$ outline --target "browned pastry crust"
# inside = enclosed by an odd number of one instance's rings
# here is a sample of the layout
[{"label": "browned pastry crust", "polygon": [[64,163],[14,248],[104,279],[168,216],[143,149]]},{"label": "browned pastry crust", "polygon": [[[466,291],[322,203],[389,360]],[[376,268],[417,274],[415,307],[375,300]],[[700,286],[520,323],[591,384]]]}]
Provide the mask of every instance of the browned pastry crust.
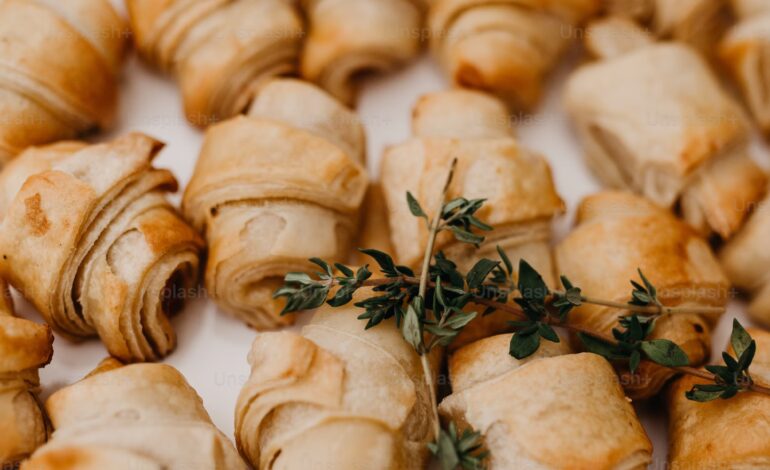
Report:
[{"label": "browned pastry crust", "polygon": [[72,338],[100,337],[111,354],[127,361],[157,360],[174,350],[176,338],[168,318],[174,313],[197,278],[198,258],[203,243],[194,230],[184,223],[166,199],[165,192],[176,190],[176,181],[169,171],[152,168],[151,161],[162,147],[161,143],[145,135],[134,133],[105,144],[91,145],[78,142],[65,142],[27,150],[0,174],[0,215],[3,219],[0,235],[0,268],[9,281],[39,310],[54,329]]},{"label": "browned pastry crust", "polygon": [[[638,196],[620,192],[603,192],[584,199],[578,210],[576,229],[556,247],[556,263],[559,272],[565,275],[587,295],[620,302],[628,302],[631,292],[630,279],[640,280],[636,269],[641,269],[658,289],[659,298],[663,304],[671,306],[723,306],[727,303],[729,284],[708,244],[688,227],[668,212]],[[692,365],[702,364],[710,355],[710,331],[717,318],[691,314],[662,315],[656,322],[652,338],[664,338],[674,341],[687,353]],[[656,394],[673,375],[672,371],[644,361],[634,377],[624,369],[620,369],[627,392],[632,398],[646,398]],[[627,315],[629,311],[590,304],[586,304],[570,312],[570,321],[598,332],[610,334],[620,315]]]},{"label": "browned pastry crust", "polygon": [[190,469],[245,470],[246,466],[240,458],[231,442],[215,427],[203,406],[201,399],[177,369],[165,364],[136,364],[124,366],[114,359],[107,359],[85,378],[54,393],[45,403],[54,431],[51,440],[36,451],[30,459],[21,465],[23,470],[99,470],[106,469],[129,470],[186,470]]},{"label": "browned pastry crust", "polygon": [[304,27],[294,0],[126,0],[137,47],[144,58],[157,67],[176,76],[180,83],[186,116],[191,123],[203,127],[238,114],[247,108],[257,87],[267,78],[296,72]]},{"label": "browned pastry crust", "polygon": [[284,79],[269,82],[257,95],[247,116],[236,117],[208,129],[195,171],[184,195],[183,211],[196,228],[205,232],[209,247],[205,282],[210,296],[225,310],[237,315],[256,328],[275,328],[291,322],[292,316],[279,316],[282,302],[271,297],[287,272],[312,270],[313,266],[307,259],[314,257],[345,262],[357,225],[357,220],[368,182],[363,160],[364,148],[363,128],[355,115],[320,89],[305,82]]},{"label": "browned pastry crust", "polygon": [[[684,394],[696,384],[705,383],[702,379],[691,376],[684,376],[669,387],[666,394],[669,411],[669,468],[686,470],[703,468],[718,469],[764,469],[770,467],[770,397],[757,393],[741,393],[727,401],[719,399],[704,404],[688,400]],[[764,385],[770,385],[770,332],[749,327],[748,331],[757,343],[757,351],[750,369],[754,380]]]},{"label": "browned pastry crust", "polygon": [[107,0],[1,0],[0,5],[0,166],[27,147],[72,137],[95,128],[103,128],[110,125],[115,115],[117,102],[117,80],[127,33],[124,23]]}]

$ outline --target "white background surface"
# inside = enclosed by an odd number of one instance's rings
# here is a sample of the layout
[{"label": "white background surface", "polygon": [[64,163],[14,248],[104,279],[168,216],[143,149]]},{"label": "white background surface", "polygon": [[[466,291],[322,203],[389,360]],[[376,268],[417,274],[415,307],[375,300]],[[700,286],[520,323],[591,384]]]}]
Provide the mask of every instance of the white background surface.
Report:
[{"label": "white background surface", "polygon": [[[165,361],[180,370],[201,396],[216,425],[232,438],[235,400],[249,373],[246,357],[254,332],[237,320],[219,311],[211,301],[201,298],[191,302],[173,321],[179,340],[178,349]],[[103,140],[131,131],[142,131],[166,142],[167,146],[155,162],[157,166],[171,168],[184,188],[191,176],[202,139],[202,132],[188,124],[183,115],[179,92],[172,79],[160,75],[139,61],[132,50],[123,73],[118,126],[108,133],[94,138]],[[521,141],[546,156],[551,163],[559,190],[570,211],[556,222],[556,239],[563,237],[571,225],[573,212],[580,198],[601,188],[581,160],[580,148],[561,105],[561,92],[564,78],[580,59],[576,50],[552,78],[549,93],[536,114],[529,116],[513,116],[512,122]],[[407,68],[391,75],[370,79],[363,88],[357,108],[367,130],[369,168],[375,175],[381,153],[386,146],[401,142],[409,138],[411,108],[421,94],[445,88],[447,84],[433,61],[426,56]],[[41,373],[44,397],[87,374],[107,353],[97,339],[77,344],[57,336],[53,361]],[[655,400],[638,406],[643,422],[655,446],[655,468],[664,468],[666,452],[665,412],[661,402]],[[714,337],[714,348],[717,354],[726,343],[730,321],[735,316],[743,319],[743,302],[733,301]],[[17,306],[21,315],[42,322],[40,316],[17,296]],[[766,149],[756,142],[752,152],[763,165],[770,162]]]}]

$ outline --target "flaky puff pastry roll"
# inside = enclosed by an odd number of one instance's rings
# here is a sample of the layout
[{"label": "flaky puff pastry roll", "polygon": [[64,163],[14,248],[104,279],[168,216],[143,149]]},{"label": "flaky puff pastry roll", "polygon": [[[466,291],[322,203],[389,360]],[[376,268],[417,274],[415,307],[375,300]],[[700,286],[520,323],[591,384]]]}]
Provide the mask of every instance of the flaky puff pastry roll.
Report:
[{"label": "flaky puff pastry roll", "polygon": [[598,11],[600,0],[571,0],[565,1],[533,0],[432,0],[428,21],[431,49],[443,66],[453,83],[459,86],[482,90],[498,95],[514,108],[526,111],[534,109],[541,97],[546,77],[555,66],[562,53],[575,38],[577,25]]},{"label": "flaky puff pastry roll", "polygon": [[[707,242],[669,212],[638,196],[620,192],[603,192],[584,198],[578,209],[576,227],[556,248],[556,262],[559,273],[565,275],[587,295],[624,303],[631,299],[630,279],[639,281],[638,268],[657,287],[659,300],[666,306],[723,306],[727,304],[729,284]],[[679,345],[687,354],[692,365],[701,365],[710,356],[710,333],[717,317],[697,314],[661,315],[656,321],[651,339],[668,339]],[[633,376],[624,368],[619,368],[626,391],[634,400],[654,396],[674,373],[670,370],[645,360]],[[570,313],[569,322],[609,336],[613,328],[618,327],[618,317],[630,313],[625,310],[585,303]]]},{"label": "flaky puff pastry roll", "polygon": [[422,23],[426,8],[425,0],[301,0],[308,22],[308,32],[301,58],[301,71],[303,78],[317,83],[338,99],[347,104],[353,103],[355,99],[357,80],[363,73],[384,72],[401,66],[418,55],[422,36]]},{"label": "flaky puff pastry roll", "polygon": [[314,266],[307,260],[312,257],[345,261],[357,226],[358,211],[362,203],[368,182],[364,165],[364,137],[362,125],[353,113],[315,86],[295,80],[277,80],[269,83],[259,92],[247,116],[237,117],[212,127],[207,132],[196,168],[183,198],[183,211],[196,228],[205,232],[209,247],[205,279],[209,295],[225,310],[236,315],[255,328],[272,328],[292,323],[292,316],[279,316],[282,302],[271,297],[288,271],[308,271]]},{"label": "flaky puff pastry roll", "polygon": [[73,339],[99,336],[111,355],[127,361],[157,360],[169,354],[177,343],[169,318],[178,311],[196,282],[202,239],[181,219],[164,195],[176,189],[176,181],[170,171],[152,168],[151,162],[163,144],[143,134],[134,133],[107,143],[94,145],[77,142],[65,142],[26,150],[0,174],[0,214],[3,218],[0,235],[0,271],[41,313],[53,329]]},{"label": "flaky puff pastry roll", "polygon": [[128,36],[126,26],[107,0],[1,0],[0,5],[0,118],[0,166],[29,146],[42,144],[75,136],[96,128],[107,128],[114,119],[117,103],[117,81],[125,43]]},{"label": "flaky puff pastry roll", "polygon": [[203,406],[202,400],[178,370],[166,364],[135,364],[126,366],[114,359],[106,359],[85,378],[54,393],[46,402],[45,407],[54,430],[50,441],[35,452],[20,468],[27,470],[95,470],[108,469],[130,470],[185,470],[190,469],[243,470],[247,468],[231,442],[215,426]]},{"label": "flaky puff pastry roll", "polygon": [[761,199],[766,189],[767,179],[762,170],[749,158],[746,147],[749,130],[748,122],[739,105],[723,90],[705,62],[692,48],[678,43],[653,43],[630,22],[606,20],[589,37],[589,47],[609,56],[604,60],[581,67],[568,80],[565,96],[566,105],[583,143],[585,157],[593,172],[609,187],[634,191],[665,207],[677,207],[686,221],[704,235],[712,232],[726,239],[740,227],[752,205]]},{"label": "flaky puff pastry roll", "polygon": [[755,120],[765,136],[770,136],[770,3],[760,0],[734,0],[732,3],[739,20],[726,34],[719,46],[719,55],[723,63],[741,89],[744,98]]},{"label": "flaky puff pastry roll", "polygon": [[0,280],[0,427],[2,434],[0,441],[0,466],[5,468],[26,457],[40,445],[44,443],[47,437],[47,429],[45,417],[36,396],[39,391],[39,382],[38,369],[47,365],[51,359],[53,338],[50,327],[14,316],[12,300],[5,281]]},{"label": "flaky puff pastry roll", "polygon": [[489,454],[487,466],[490,470],[529,469],[567,469],[574,470],[645,469],[652,460],[652,446],[609,363],[601,357],[590,353],[571,354],[566,343],[543,342],[535,354],[521,361],[509,356],[508,351],[511,334],[486,338],[461,348],[450,358],[449,371],[453,393],[442,401],[439,408],[442,418],[455,423],[460,430],[470,427],[482,435],[484,445]]},{"label": "flaky puff pastry roll", "polygon": [[[240,394],[236,408],[235,429],[236,442],[242,455],[256,469],[299,470],[309,468],[321,470],[416,470],[425,468],[427,462],[426,445],[434,439],[430,400],[419,357],[403,338],[394,321],[388,320],[366,331],[365,322],[356,318],[362,311],[352,305],[335,309],[325,306],[318,310],[300,335],[292,332],[274,332],[258,333],[248,357],[252,372]],[[365,293],[360,291],[354,300],[363,300]]]},{"label": "flaky puff pastry roll", "polygon": [[756,209],[740,232],[723,247],[719,254],[722,265],[728,277],[734,286],[751,294],[752,298],[748,308],[749,315],[756,321],[761,323],[766,327],[770,327],[770,253],[768,249],[768,240],[770,240],[770,198],[766,198]]},{"label": "flaky puff pastry roll", "polygon": [[[525,259],[541,272],[549,285],[555,285],[550,244],[552,219],[563,211],[563,203],[556,191],[549,165],[543,157],[521,147],[513,137],[505,107],[501,102],[481,92],[462,90],[455,90],[427,95],[418,102],[413,113],[413,138],[407,142],[388,149],[383,156],[381,173],[382,185],[389,215],[392,242],[398,262],[417,268],[425,250],[429,234],[424,221],[412,215],[406,202],[406,191],[412,192],[427,214],[435,215],[452,160],[457,157],[458,162],[447,200],[458,197],[487,199],[477,214],[478,218],[494,227],[494,231],[482,233],[486,238],[479,248],[456,241],[450,233],[441,233],[437,240],[436,249],[444,251],[449,259],[455,261],[462,272],[466,272],[481,258],[499,259],[496,249],[499,245],[517,267],[519,259]],[[493,314],[474,321],[463,332],[455,345],[507,329],[510,318],[502,314]]]},{"label": "flaky puff pastry roll", "polygon": [[126,0],[136,45],[144,59],[166,72],[174,74],[180,83],[187,119],[196,126],[204,127],[242,112],[247,108],[255,90],[265,78],[296,72],[304,31],[299,11],[293,0]]},{"label": "flaky puff pastry roll", "polygon": [[[770,397],[756,392],[743,392],[728,400],[719,399],[705,403],[689,401],[684,394],[695,385],[705,383],[702,379],[688,375],[679,379],[668,388],[666,396],[669,414],[669,468],[680,470],[694,470],[704,468],[719,470],[736,469],[765,469],[770,467]],[[764,386],[770,385],[770,333],[756,328],[746,328],[758,345],[750,370],[753,379]]]}]

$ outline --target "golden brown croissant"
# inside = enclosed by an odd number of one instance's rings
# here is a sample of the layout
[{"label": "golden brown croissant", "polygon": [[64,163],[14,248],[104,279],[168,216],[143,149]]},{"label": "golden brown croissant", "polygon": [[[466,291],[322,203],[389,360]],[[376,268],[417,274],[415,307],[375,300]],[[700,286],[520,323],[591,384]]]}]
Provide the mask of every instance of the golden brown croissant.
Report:
[{"label": "golden brown croissant", "polygon": [[[684,219],[704,235],[714,232],[726,239],[740,227],[752,205],[762,199],[768,181],[762,170],[749,158],[746,147],[749,130],[748,122],[740,107],[722,88],[703,59],[689,47],[675,43],[652,43],[629,22],[609,20],[600,26],[612,28],[613,34],[607,32],[590,35],[589,47],[611,56],[604,60],[579,68],[568,80],[565,97],[567,109],[575,122],[585,149],[585,157],[594,173],[607,185],[613,188],[630,189],[665,207],[678,206]],[[621,33],[625,41],[614,40]]]},{"label": "golden brown croissant", "polygon": [[23,470],[99,470],[103,469],[148,470],[186,470],[190,469],[243,470],[247,468],[231,442],[216,428],[203,406],[202,400],[179,371],[166,364],[136,364],[124,366],[114,359],[107,359],[85,378],[54,393],[45,404],[54,431],[50,441],[36,451],[30,459],[22,464]]},{"label": "golden brown croissant", "polygon": [[489,452],[487,467],[491,470],[506,470],[519,468],[588,470],[613,469],[645,469],[652,460],[652,446],[631,405],[627,400],[612,368],[604,358],[590,353],[571,354],[565,343],[543,342],[535,354],[519,362],[508,354],[510,333],[482,339],[458,350],[450,359],[449,370],[453,393],[441,402],[439,409],[443,418],[456,424],[460,430],[470,427],[482,434],[484,445]]},{"label": "golden brown croissant", "polygon": [[[631,295],[630,280],[639,280],[637,268],[657,287],[660,301],[667,306],[724,306],[727,302],[729,284],[708,244],[688,227],[669,212],[638,196],[620,192],[602,192],[584,199],[578,210],[576,228],[556,247],[556,262],[559,272],[565,275],[587,295],[619,302],[627,302]],[[691,364],[696,366],[708,359],[710,352],[710,331],[717,317],[684,313],[662,316],[657,319],[651,339],[666,338],[676,343],[687,353]],[[627,393],[633,398],[646,398],[656,394],[673,375],[672,371],[649,362],[643,362],[634,376],[625,369],[620,370]],[[586,303],[570,313],[570,322],[609,335],[614,327],[618,327],[618,317],[629,311]]]},{"label": "golden brown croissant", "polygon": [[354,101],[356,80],[363,73],[387,71],[401,65],[415,57],[420,51],[421,29],[425,7],[424,0],[302,0],[309,25],[309,33],[304,45],[301,68],[303,77],[318,84],[344,103],[350,104]]},{"label": "golden brown croissant", "polygon": [[208,129],[195,171],[184,195],[183,211],[196,228],[205,232],[209,247],[206,275],[206,285],[210,296],[226,311],[236,314],[249,324],[258,328],[271,328],[291,323],[292,316],[278,317],[281,306],[271,295],[288,271],[308,271],[313,265],[307,261],[312,257],[345,261],[357,224],[358,212],[364,197],[368,181],[364,164],[364,130],[355,115],[320,89],[298,80],[276,80],[268,83],[257,95],[248,115],[237,117]]},{"label": "golden brown croissant", "polygon": [[320,470],[416,470],[425,468],[427,461],[426,444],[434,440],[428,388],[424,379],[419,357],[404,339],[393,321],[388,320],[366,331],[365,323],[357,318],[361,311],[353,306],[335,309],[324,305],[300,334],[288,332],[258,333],[249,354],[251,375],[240,394],[236,410],[236,441],[243,457],[257,469],[295,470],[310,468]]},{"label": "golden brown croissant", "polygon": [[[715,469],[765,469],[770,467],[770,396],[752,392],[741,393],[728,400],[719,399],[705,403],[688,400],[684,394],[696,384],[707,383],[703,380],[689,375],[674,382],[666,392],[669,411],[669,468],[688,469],[710,468]],[[770,332],[748,327],[749,333],[757,343],[756,354],[750,368],[753,380],[764,385],[770,385]]]},{"label": "golden brown croissant", "polygon": [[37,447],[45,442],[47,433],[45,417],[36,397],[39,387],[38,369],[48,364],[51,359],[53,338],[49,326],[37,324],[31,321],[14,317],[12,300],[5,281],[0,281],[0,427],[2,434],[0,441],[0,467],[4,468],[29,455]]},{"label": "golden brown croissant", "polygon": [[[442,190],[452,159],[457,158],[458,162],[447,200],[457,197],[485,198],[486,202],[477,214],[481,220],[494,227],[494,231],[482,233],[487,238],[478,250],[469,244],[457,242],[449,233],[440,234],[435,249],[442,250],[466,273],[479,258],[498,259],[497,245],[503,249],[516,266],[522,257],[540,271],[549,285],[555,285],[550,246],[552,218],[563,211],[563,203],[556,191],[549,166],[543,157],[521,147],[513,137],[505,107],[497,100],[477,91],[455,90],[428,95],[422,98],[414,109],[413,129],[415,136],[409,142],[387,149],[382,162],[382,182],[389,214],[392,241],[397,262],[417,268],[427,244],[428,232],[423,220],[413,216],[409,210],[405,195],[408,190],[416,197],[427,214],[434,214],[438,207]],[[471,323],[455,346],[506,328],[508,317],[501,314],[487,316]]]},{"label": "golden brown croissant", "polygon": [[166,72],[175,74],[180,83],[186,116],[191,123],[203,127],[238,114],[247,108],[259,83],[266,78],[296,72],[303,33],[303,27],[299,12],[292,0],[126,0],[137,47],[147,61]]},{"label": "golden brown croissant", "polygon": [[90,130],[109,126],[114,119],[117,102],[117,81],[127,31],[123,21],[113,9],[108,0],[1,0],[0,5],[0,107],[0,166],[27,147],[72,137]]},{"label": "golden brown croissant", "polygon": [[765,1],[733,0],[733,6],[739,18],[739,22],[730,29],[720,44],[719,53],[722,61],[740,87],[746,102],[757,124],[766,136],[770,136],[770,84],[770,64],[768,60],[770,53],[770,3]]},{"label": "golden brown croissant", "polygon": [[496,94],[517,109],[530,110],[538,103],[546,77],[575,36],[575,26],[598,11],[600,0],[577,0],[561,1],[537,0],[432,0],[428,21],[431,34],[431,49],[439,59],[453,83],[460,86],[483,90]]},{"label": "golden brown croissant", "polygon": [[112,355],[127,361],[156,360],[169,354],[176,344],[175,335],[168,318],[179,309],[184,296],[195,283],[202,240],[180,217],[166,199],[165,192],[176,190],[176,181],[169,171],[152,168],[151,161],[162,147],[161,143],[146,135],[134,133],[108,143],[93,145],[77,142],[64,142],[26,150],[0,174],[0,214],[3,218],[0,234],[0,268],[9,281],[40,311],[53,329],[75,339],[98,335]]}]

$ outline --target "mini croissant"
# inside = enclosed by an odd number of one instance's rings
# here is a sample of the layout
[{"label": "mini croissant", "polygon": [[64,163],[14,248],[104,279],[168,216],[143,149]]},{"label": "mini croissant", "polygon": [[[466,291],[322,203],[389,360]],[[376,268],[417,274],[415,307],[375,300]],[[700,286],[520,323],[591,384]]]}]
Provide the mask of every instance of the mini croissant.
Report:
[{"label": "mini croissant", "polygon": [[108,127],[114,119],[117,103],[117,81],[126,35],[126,26],[107,0],[62,0],[50,1],[4,0],[0,2],[0,105],[0,166],[27,147],[73,137],[93,129]]},{"label": "mini croissant", "polygon": [[54,431],[50,441],[35,452],[30,459],[21,465],[23,470],[99,470],[103,469],[148,470],[247,470],[245,465],[231,442],[215,426],[203,406],[202,400],[179,371],[166,364],[135,364],[126,366],[113,359],[107,359],[85,378],[54,393],[45,404]]},{"label": "mini croissant", "polygon": [[423,470],[427,463],[427,443],[434,440],[429,395],[419,358],[391,319],[367,331],[364,322],[356,318],[361,311],[353,306],[335,309],[326,306],[317,311],[300,335],[290,332],[259,332],[249,354],[251,374],[239,397],[236,410],[235,436],[241,454],[257,470],[298,470],[311,468],[315,470]]},{"label": "mini croissant", "polygon": [[[719,399],[705,403],[688,400],[684,394],[695,385],[707,383],[702,379],[688,375],[679,379],[670,386],[666,394],[669,413],[669,467],[679,469],[711,468],[718,469],[765,469],[770,467],[770,397],[756,392],[743,392],[728,400]],[[749,369],[754,381],[765,386],[770,385],[770,332],[749,327],[747,331],[757,343],[756,353]],[[734,351],[728,351],[734,356]]]},{"label": "mini croissant", "polygon": [[486,467],[490,470],[507,470],[520,468],[539,469],[644,470],[652,461],[652,446],[609,363],[602,357],[589,353],[571,354],[565,343],[543,342],[535,354],[519,362],[508,354],[510,333],[486,338],[461,348],[450,358],[449,371],[453,393],[442,401],[439,408],[442,417],[456,424],[460,431],[469,427],[482,434],[484,447],[489,453]]},{"label": "mini croissant", "polygon": [[589,47],[605,55],[606,59],[580,68],[568,80],[565,96],[567,109],[575,122],[584,147],[585,157],[594,173],[609,187],[635,191],[664,207],[678,207],[684,219],[704,235],[713,233],[727,239],[741,226],[751,206],[763,197],[768,179],[760,168],[748,157],[746,146],[749,130],[747,120],[739,105],[724,91],[704,60],[689,47],[675,43],[654,43],[629,22],[606,20],[589,35]]},{"label": "mini croissant", "polygon": [[179,0],[126,0],[136,45],[139,51],[147,61],[166,72],[175,74],[180,83],[186,116],[191,123],[203,127],[238,114],[247,108],[255,90],[265,78],[296,72],[303,34],[303,26],[299,11],[292,0],[207,0],[201,1]]},{"label": "mini croissant", "polygon": [[545,78],[554,67],[562,53],[574,39],[576,26],[598,11],[600,0],[549,1],[545,0],[432,0],[428,19],[432,52],[437,56],[453,83],[459,86],[482,90],[498,95],[515,109],[530,110],[536,106],[542,94]]},{"label": "mini croissant", "polygon": [[206,134],[201,154],[183,200],[183,211],[196,228],[206,233],[209,249],[205,278],[208,293],[223,309],[236,315],[256,328],[275,328],[292,322],[292,316],[281,317],[279,301],[271,297],[288,271],[309,271],[314,266],[307,260],[312,257],[344,261],[357,228],[358,211],[363,201],[368,182],[364,165],[364,133],[357,116],[315,86],[295,80],[276,80],[268,83],[259,92],[247,116],[240,116],[211,127]]},{"label": "mini croissant", "polygon": [[770,80],[770,64],[767,59],[770,55],[770,1],[733,0],[733,4],[740,21],[730,29],[720,44],[719,53],[722,61],[742,90],[744,98],[756,122],[765,135],[770,136],[770,96],[768,92]]},{"label": "mini croissant", "polygon": [[170,353],[177,341],[168,318],[181,307],[180,292],[187,293],[196,281],[202,240],[180,217],[166,199],[165,192],[176,190],[176,181],[170,172],[153,168],[151,162],[163,144],[143,134],[134,133],[104,144],[90,145],[79,142],[65,142],[29,149],[7,166],[0,176],[0,271],[42,314],[53,329],[71,338],[83,338],[98,335],[112,355],[126,361],[158,360]]},{"label": "mini croissant", "polygon": [[[603,192],[584,199],[578,209],[576,227],[556,248],[557,269],[587,295],[619,302],[629,302],[632,290],[630,280],[639,280],[638,268],[657,287],[659,300],[666,306],[699,306],[722,307],[727,303],[729,284],[708,244],[689,227],[667,211],[638,196],[620,192]],[[710,332],[717,319],[713,316],[679,313],[659,316],[650,339],[666,338],[678,344],[685,352],[693,366],[701,365],[710,356]],[[625,369],[620,370],[628,394],[633,398],[646,398],[656,394],[673,374],[672,370],[644,361],[634,376]],[[630,314],[625,310],[585,303],[570,313],[570,322],[609,335],[612,329],[618,327],[618,316]]]},{"label": "mini croissant", "polygon": [[39,387],[38,369],[48,364],[51,359],[53,337],[49,327],[27,320],[14,317],[12,301],[5,281],[0,281],[0,427],[2,434],[0,441],[0,467],[6,468],[32,453],[34,449],[45,442],[47,435],[46,422],[41,408],[36,397]]},{"label": "mini croissant", "polygon": [[[494,227],[494,231],[482,233],[486,238],[477,250],[469,244],[456,241],[450,233],[441,233],[435,247],[457,263],[461,272],[466,272],[481,258],[498,259],[497,246],[503,249],[516,266],[520,259],[525,259],[541,272],[549,285],[555,285],[550,245],[552,219],[563,211],[563,203],[556,191],[549,165],[543,157],[521,147],[513,137],[504,105],[498,100],[477,91],[456,90],[427,95],[421,99],[414,109],[413,129],[415,137],[405,143],[388,149],[383,156],[381,178],[389,215],[392,241],[398,263],[417,268],[427,244],[429,232],[423,220],[412,216],[406,201],[406,193],[411,192],[427,214],[435,215],[452,160],[458,161],[446,201],[458,197],[487,199],[477,215],[480,220]],[[506,317],[502,314],[483,317],[472,323],[457,344],[491,333],[508,326]]]},{"label": "mini croissant", "polygon": [[301,71],[304,78],[317,83],[342,102],[350,104],[354,101],[356,80],[361,73],[374,71],[383,72],[401,65],[415,57],[420,51],[421,30],[425,7],[424,0],[301,0],[309,22],[309,31],[302,54]]}]

